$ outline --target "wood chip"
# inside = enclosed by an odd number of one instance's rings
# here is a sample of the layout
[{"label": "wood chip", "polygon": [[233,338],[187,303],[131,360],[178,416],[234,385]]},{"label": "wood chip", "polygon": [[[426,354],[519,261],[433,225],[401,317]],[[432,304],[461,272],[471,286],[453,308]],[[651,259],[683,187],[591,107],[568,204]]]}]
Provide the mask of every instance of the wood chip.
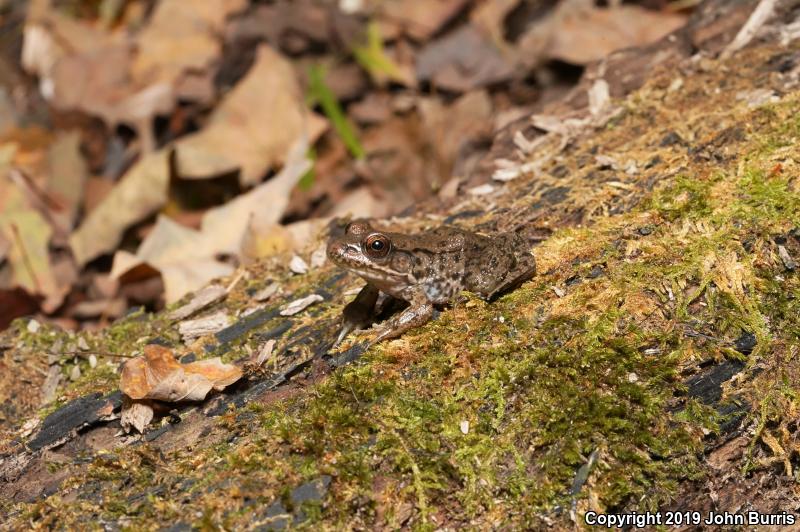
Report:
[{"label": "wood chip", "polygon": [[182,320],[211,305],[225,298],[227,294],[225,288],[219,285],[209,285],[197,292],[190,302],[171,312],[168,317],[173,320]]},{"label": "wood chip", "polygon": [[188,342],[207,334],[213,334],[230,325],[231,319],[225,311],[218,311],[218,312],[193,320],[184,321],[177,326],[184,342]]},{"label": "wood chip", "polygon": [[275,345],[277,340],[270,339],[261,347],[255,359],[255,363],[256,367],[260,367],[271,357]]},{"label": "wood chip", "polygon": [[308,307],[316,303],[324,300],[324,298],[317,294],[312,294],[303,298],[295,300],[284,306],[280,311],[280,315],[285,316],[292,316],[304,310]]},{"label": "wood chip", "polygon": [[487,184],[482,185],[471,188],[468,191],[469,194],[475,196],[479,196],[491,194],[494,190],[494,186]]},{"label": "wood chip", "polygon": [[50,403],[56,399],[56,394],[62,375],[61,366],[56,364],[57,365],[51,365],[41,389],[41,401],[40,406],[44,406]]},{"label": "wood chip", "polygon": [[791,256],[783,245],[778,245],[778,252],[781,259],[785,267],[788,271],[792,271],[796,270],[798,266],[797,263]]},{"label": "wood chip", "polygon": [[260,302],[267,301],[278,293],[280,289],[280,285],[276,282],[272,282],[253,296],[253,300]]}]

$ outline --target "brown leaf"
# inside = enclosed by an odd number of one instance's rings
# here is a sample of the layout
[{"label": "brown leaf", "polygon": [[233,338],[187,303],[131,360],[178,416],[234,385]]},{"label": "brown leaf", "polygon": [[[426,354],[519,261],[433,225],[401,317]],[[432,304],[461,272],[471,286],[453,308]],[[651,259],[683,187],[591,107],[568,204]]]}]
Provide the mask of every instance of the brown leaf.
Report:
[{"label": "brown leaf", "polygon": [[[175,143],[175,165],[181,178],[208,178],[239,170],[242,183],[255,184],[273,166],[286,161],[291,146],[304,137],[309,143],[322,133],[323,121],[306,110],[291,64],[264,45],[258,51],[256,62],[247,75],[230,93],[210,117],[208,126],[198,133],[184,137]],[[116,248],[126,228],[157,211],[165,203],[170,174],[170,147],[147,155],[138,161],[70,237],[70,244],[77,261],[81,265]],[[236,254],[251,211],[257,211],[277,221],[285,207],[280,205],[296,182],[276,177],[230,204],[209,212],[207,218],[211,220],[220,212],[224,218],[238,212],[234,227],[240,232],[232,237],[221,235],[214,242],[228,241],[227,249]],[[266,210],[262,208],[266,200],[276,208]]]},{"label": "brown leaf", "polygon": [[440,88],[457,92],[463,92],[480,87],[509,80],[513,72],[512,64],[494,43],[471,24],[466,24],[441,38],[431,42],[423,48],[417,56],[416,69],[419,81],[430,81]]},{"label": "brown leaf", "polygon": [[0,266],[4,263],[10,249],[11,245],[10,241],[0,232]]},{"label": "brown leaf", "polygon": [[292,235],[287,228],[281,224],[267,221],[263,222],[256,217],[250,221],[242,240],[240,255],[243,264],[248,265],[261,258],[287,254],[296,248]]},{"label": "brown leaf", "polygon": [[297,54],[305,50],[310,42],[328,43],[331,37],[330,10],[312,0],[281,0],[268,5],[258,5],[245,17],[241,17],[229,26],[226,37],[230,41],[252,41],[265,40],[275,48],[282,48],[291,53]]},{"label": "brown leaf", "polygon": [[162,0],[157,3],[154,11],[146,27],[137,37],[138,53],[130,71],[134,79],[145,85],[156,82],[174,82],[181,73],[188,70],[202,71],[221,55],[222,44],[217,36],[222,32],[226,18],[247,6],[246,0],[206,0],[202,2],[193,2],[190,9],[184,0]]},{"label": "brown leaf", "polygon": [[422,129],[428,138],[429,143],[436,151],[436,160],[441,163],[440,175],[444,177],[454,175],[464,177],[469,173],[463,164],[474,154],[480,154],[474,146],[481,146],[483,140],[488,139],[491,132],[492,103],[485,89],[466,93],[449,106],[444,106],[439,99],[428,98],[420,101],[419,109],[424,125]]},{"label": "brown leaf", "polygon": [[660,13],[633,5],[623,5],[611,8],[597,8],[593,3],[582,0],[571,0],[560,4],[550,16],[533,25],[519,40],[519,53],[524,64],[531,65],[544,59],[558,59],[572,64],[583,65],[602,58],[614,51],[625,47],[640,46],[653,42],[684,25],[687,17],[676,13]]},{"label": "brown leaf", "polygon": [[155,228],[150,232],[138,249],[135,257],[124,251],[117,252],[112,269],[111,276],[118,279],[131,270],[142,264],[147,264],[161,273],[166,290],[165,298],[168,303],[174,302],[187,293],[199,289],[213,279],[228,275],[233,271],[233,267],[215,259],[215,242],[207,238],[199,232],[176,223],[166,216],[160,215],[157,220]]},{"label": "brown leaf", "polygon": [[121,413],[120,422],[124,430],[128,431],[132,428],[136,429],[139,433],[143,433],[148,424],[152,421],[154,414],[153,407],[149,401],[125,401]]},{"label": "brown leaf", "polygon": [[123,368],[120,383],[120,390],[133,400],[148,399],[175,402],[184,400],[193,401],[203,400],[211,389],[220,390],[237,381],[242,375],[241,368],[228,364],[224,364],[217,358],[185,364],[178,363],[170,349],[157,345],[147,345],[144,349],[144,357],[139,357],[128,361]]},{"label": "brown leaf", "polygon": [[152,214],[163,205],[166,200],[167,186],[169,182],[168,160],[170,152],[164,150],[147,155],[136,163],[95,209],[91,212],[76,231],[71,235],[69,241],[77,263],[81,266],[100,255],[111,251],[117,247],[126,228]]},{"label": "brown leaf", "polygon": [[[197,231],[180,225],[165,216],[160,216],[154,229],[148,234],[135,255],[123,250],[116,253],[111,277],[120,278],[141,265],[146,264],[159,271],[163,277],[166,290],[165,298],[168,303],[176,301],[186,293],[199,289],[212,279],[230,274],[234,270],[231,266],[216,259],[219,254],[234,255],[241,254],[248,228],[255,223],[259,228],[276,223],[281,217],[291,190],[309,167],[304,144],[299,144],[293,148],[286,166],[281,172],[268,181],[224,205],[207,211],[203,218],[201,230]],[[270,209],[263,209],[269,203]]]},{"label": "brown leaf", "polygon": [[304,135],[311,144],[325,129],[323,120],[307,110],[291,64],[269,47],[263,45],[257,50],[255,62],[246,76],[228,95],[210,117],[208,125],[199,132],[181,139],[176,146],[176,165],[178,174],[183,178],[202,179],[239,170],[242,184],[253,185],[261,179],[269,169],[285,161],[290,147]]},{"label": "brown leaf", "polygon": [[350,105],[348,108],[348,115],[353,119],[362,124],[372,124],[384,122],[392,116],[391,102],[391,98],[390,94],[385,92],[372,91],[367,93],[363,100]]},{"label": "brown leaf", "polygon": [[33,209],[17,186],[3,177],[0,181],[0,233],[7,246],[7,260],[10,267],[10,278],[7,288],[21,287],[31,294],[41,295],[48,299],[48,306],[51,310],[58,306],[65,293],[65,289],[59,287],[52,268],[49,255],[49,244],[52,233],[51,226],[36,209]]},{"label": "brown leaf", "polygon": [[400,26],[407,35],[418,41],[424,41],[432,36],[463,9],[466,4],[466,0],[391,0],[379,4],[381,9],[380,18],[385,18]]},{"label": "brown leaf", "polygon": [[50,195],[60,205],[60,210],[52,213],[62,231],[66,233],[72,230],[77,214],[82,202],[84,186],[88,175],[88,169],[80,151],[81,136],[77,130],[59,135],[48,151],[48,177],[47,190]]}]

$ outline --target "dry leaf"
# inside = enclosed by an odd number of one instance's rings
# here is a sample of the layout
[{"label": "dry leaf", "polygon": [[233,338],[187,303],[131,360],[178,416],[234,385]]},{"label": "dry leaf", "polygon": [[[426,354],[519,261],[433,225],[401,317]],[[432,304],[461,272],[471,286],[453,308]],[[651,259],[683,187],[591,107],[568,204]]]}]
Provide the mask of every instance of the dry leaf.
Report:
[{"label": "dry leaf", "polygon": [[[201,288],[211,280],[232,273],[233,267],[217,260],[216,256],[223,254],[236,256],[241,253],[248,227],[255,222],[269,224],[277,222],[281,217],[291,190],[309,167],[310,163],[306,156],[306,145],[301,142],[293,146],[285,168],[270,180],[224,205],[207,211],[203,218],[201,230],[197,231],[180,225],[165,216],[160,216],[155,227],[142,243],[135,256],[123,250],[116,253],[112,270],[112,278],[120,278],[143,264],[147,264],[161,273],[165,286],[165,298],[168,303],[175,301],[187,293]],[[268,210],[263,205],[271,205]]]},{"label": "dry leaf", "polygon": [[120,418],[120,422],[124,430],[127,432],[132,428],[136,429],[139,433],[143,433],[148,424],[151,422],[154,416],[154,411],[149,401],[131,401],[130,404],[125,404],[122,409]]},{"label": "dry leaf", "polygon": [[422,130],[426,136],[430,145],[436,152],[436,159],[441,165],[441,175],[467,176],[470,170],[464,166],[471,156],[482,154],[473,146],[479,146],[490,137],[492,125],[491,120],[493,112],[491,100],[485,89],[466,93],[449,106],[443,105],[439,99],[427,98],[419,101],[419,110],[424,126]]},{"label": "dry leaf", "polygon": [[275,48],[281,47],[294,55],[305,51],[311,42],[328,43],[331,36],[331,21],[332,11],[313,0],[284,0],[266,5],[257,5],[248,12],[248,16],[238,18],[227,27],[226,40],[251,42],[266,41]]},{"label": "dry leaf", "polygon": [[616,50],[628,47],[645,45],[659,39],[684,25],[687,17],[681,14],[657,12],[633,5],[621,5],[617,7],[601,8],[595,7],[593,2],[582,0],[569,0],[559,4],[552,14],[531,27],[520,40],[518,51],[523,64],[533,65],[547,59],[558,59],[573,64],[584,65],[603,58]]},{"label": "dry leaf", "polygon": [[2,233],[0,233],[0,265],[2,265],[6,258],[11,245],[10,243]]},{"label": "dry leaf", "polygon": [[278,223],[269,222],[265,224],[257,217],[253,217],[249,223],[241,244],[240,256],[242,264],[249,265],[261,258],[287,254],[293,250],[294,246],[291,234],[286,227]]},{"label": "dry leaf", "polygon": [[509,80],[513,72],[513,66],[493,43],[472,25],[466,24],[445,36],[426,45],[417,55],[416,70],[419,81],[430,81],[438,87],[457,92],[461,92]]},{"label": "dry leaf", "polygon": [[466,0],[394,0],[380,3],[381,12],[380,17],[400,26],[406,34],[418,41],[425,41],[433,35],[462,10],[466,4]]},{"label": "dry leaf", "polygon": [[37,210],[33,209],[17,186],[6,178],[0,176],[0,234],[7,247],[6,259],[10,268],[10,278],[8,288],[21,287],[31,294],[43,295],[46,299],[42,306],[49,313],[59,306],[69,287],[59,287],[49,256],[49,244],[52,233],[51,226]]},{"label": "dry leaf", "polygon": [[[292,147],[316,139],[323,130],[322,121],[306,110],[291,65],[268,47],[262,46],[259,50],[256,62],[246,76],[229,94],[212,115],[206,128],[195,134],[184,137],[174,144],[178,172],[181,177],[207,178],[241,169],[242,183],[253,184],[263,177],[271,166],[291,158]],[[152,214],[165,203],[170,173],[170,147],[139,160],[69,239],[77,262],[81,265],[116,248],[126,228]],[[213,232],[212,238],[218,243],[227,242],[224,251],[237,254],[252,211],[277,222],[283,212],[288,194],[305,171],[306,166],[299,175],[285,171],[261,186],[222,207],[209,211],[204,220],[204,233]],[[274,208],[264,209],[264,204],[270,204]]]},{"label": "dry leaf", "polygon": [[499,44],[507,45],[504,37],[505,27],[505,21],[510,13],[515,9],[521,0],[493,0],[488,2],[484,2],[478,5],[470,14],[470,21],[485,34],[489,36],[494,43]]},{"label": "dry leaf", "polygon": [[147,264],[160,272],[164,281],[166,302],[173,302],[179,299],[185,294],[203,287],[211,280],[231,274],[234,270],[231,265],[220,262],[214,258],[214,242],[209,240],[199,232],[181,225],[162,215],[158,217],[155,228],[150,232],[138,249],[134,260],[127,252],[121,251],[116,254],[111,276],[118,279],[127,272],[142,264]]},{"label": "dry leaf", "polygon": [[316,303],[324,300],[324,298],[317,294],[313,294],[293,301],[281,308],[280,313],[281,316],[292,316],[304,310],[308,307]]},{"label": "dry leaf", "polygon": [[66,234],[72,229],[82,202],[85,183],[88,176],[87,166],[80,152],[81,136],[77,130],[60,135],[50,147],[48,151],[48,175],[47,190],[49,194],[59,205],[60,209],[51,213],[60,229]]},{"label": "dry leaf", "polygon": [[311,144],[324,130],[324,122],[305,108],[303,97],[291,64],[265,44],[257,50],[255,62],[246,76],[228,95],[212,114],[206,127],[199,132],[181,139],[176,146],[176,162],[178,174],[184,178],[206,178],[239,170],[241,184],[252,185],[262,179],[269,169],[285,161],[291,147],[304,135]]},{"label": "dry leaf", "polygon": [[223,363],[217,358],[184,364],[179,363],[168,348],[157,345],[147,345],[144,349],[144,357],[139,357],[129,360],[123,368],[120,383],[120,390],[133,400],[150,399],[171,402],[186,400],[191,401],[202,401],[211,389],[219,391],[237,381],[242,375],[241,369],[236,366]]},{"label": "dry leaf", "polygon": [[202,71],[221,56],[222,44],[217,36],[222,33],[225,21],[228,16],[244,9],[247,5],[246,0],[206,0],[199,2],[193,2],[190,9],[184,0],[160,0],[156,5],[155,9],[147,25],[137,38],[138,53],[131,70],[133,78],[144,85],[154,82],[174,82],[181,73],[188,70]]},{"label": "dry leaf", "polygon": [[203,218],[201,229],[206,239],[213,241],[215,253],[239,254],[242,243],[249,226],[255,224],[262,227],[280,220],[288,203],[290,193],[300,179],[312,165],[306,156],[308,144],[301,139],[284,154],[287,159],[284,168],[276,175],[269,180],[224,205],[207,211]]},{"label": "dry leaf", "polygon": [[91,211],[81,225],[71,236],[69,241],[77,263],[81,266],[100,255],[114,250],[120,242],[123,233],[128,227],[152,214],[162,206],[166,200],[167,188],[169,181],[169,151],[164,150],[147,155],[136,163],[95,209]]}]

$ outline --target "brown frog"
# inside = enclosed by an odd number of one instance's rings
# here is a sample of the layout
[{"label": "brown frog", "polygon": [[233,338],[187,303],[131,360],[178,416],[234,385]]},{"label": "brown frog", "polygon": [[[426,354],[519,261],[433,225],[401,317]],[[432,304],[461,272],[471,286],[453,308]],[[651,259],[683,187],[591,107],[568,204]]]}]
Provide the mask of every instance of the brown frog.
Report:
[{"label": "brown frog", "polygon": [[448,226],[443,226],[417,235],[409,235],[375,230],[368,221],[358,220],[347,225],[343,236],[332,236],[327,247],[327,256],[337,265],[355,273],[368,282],[354,300],[344,308],[344,325],[337,344],[352,330],[367,323],[374,313],[380,292],[409,303],[409,307],[383,324],[379,333],[371,344],[395,337],[430,320],[434,311],[434,306],[448,303],[465,290],[489,300],[535,276],[535,260],[524,237],[514,233],[483,235]]}]

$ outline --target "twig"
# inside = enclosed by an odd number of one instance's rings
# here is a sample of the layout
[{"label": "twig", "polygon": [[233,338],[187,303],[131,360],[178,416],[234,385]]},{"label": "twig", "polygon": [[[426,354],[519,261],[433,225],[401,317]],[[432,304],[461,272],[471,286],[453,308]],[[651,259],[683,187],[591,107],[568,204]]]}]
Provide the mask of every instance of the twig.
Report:
[{"label": "twig", "polygon": [[734,53],[749,44],[756,34],[766,22],[774,13],[778,0],[761,0],[757,7],[756,7],[747,21],[742,27],[736,36],[723,51],[721,55],[722,59],[728,58]]}]

